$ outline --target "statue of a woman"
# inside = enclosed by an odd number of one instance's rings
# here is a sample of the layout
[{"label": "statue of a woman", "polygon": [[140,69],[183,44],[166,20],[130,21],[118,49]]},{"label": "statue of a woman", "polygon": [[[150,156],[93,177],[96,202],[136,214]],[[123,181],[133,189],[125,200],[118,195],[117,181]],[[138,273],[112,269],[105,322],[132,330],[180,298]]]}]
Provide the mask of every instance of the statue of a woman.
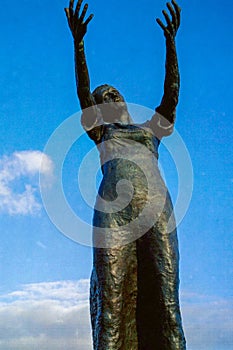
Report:
[{"label": "statue of a woman", "polygon": [[[180,24],[180,8],[174,0],[167,4],[170,15],[163,10],[166,26],[157,18],[157,22],[163,30],[166,41],[166,72],[163,98],[151,119],[142,125],[134,124],[122,95],[113,87],[106,84],[98,87],[91,93],[89,76],[85,56],[83,39],[93,15],[91,15],[85,20],[88,4],[81,10],[82,0],[79,0],[74,10],[74,0],[70,0],[69,8],[65,9],[69,25],[74,41],[76,72],[77,92],[82,110],[82,125],[91,139],[95,142],[100,153],[101,165],[103,176],[95,208],[93,222],[94,255],[91,283],[90,305],[94,350],[184,350],[186,346],[182,327],[178,295],[179,279],[178,265],[179,259],[177,236],[175,227],[170,231],[169,224],[173,210],[169,194],[159,172],[157,163],[159,142],[161,138],[172,133],[175,117],[175,109],[178,102],[179,86],[179,75],[175,43],[175,37]],[[131,181],[134,190],[132,201],[119,210],[106,211],[104,205],[116,200],[116,185],[122,178]],[[130,226],[131,221],[135,219],[145,207],[147,201],[152,205],[151,217],[155,211],[157,216],[145,231],[138,235],[138,230],[143,230],[143,225]],[[125,157],[132,142],[145,146],[148,152],[132,152],[129,157]],[[143,174],[138,164],[143,164],[150,174]],[[125,243],[123,238],[133,234],[136,238]],[[106,228],[106,235],[101,236],[97,228]],[[148,179],[152,181],[152,189],[148,190]],[[162,202],[162,209],[158,212],[156,208]],[[107,232],[111,229],[115,234],[109,236]],[[150,222],[150,216],[145,223]]]}]

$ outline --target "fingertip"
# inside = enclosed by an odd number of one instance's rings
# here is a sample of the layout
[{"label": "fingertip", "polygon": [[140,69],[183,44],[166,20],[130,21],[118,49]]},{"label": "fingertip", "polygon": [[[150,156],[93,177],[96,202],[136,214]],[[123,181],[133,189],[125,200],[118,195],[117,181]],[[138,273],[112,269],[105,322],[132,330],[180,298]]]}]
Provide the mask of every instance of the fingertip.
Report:
[{"label": "fingertip", "polygon": [[163,24],[161,20],[159,19],[161,18],[156,18],[156,21],[159,26],[163,27]]},{"label": "fingertip", "polygon": [[175,0],[171,0],[172,4],[176,7],[179,12],[181,12],[181,9]]}]

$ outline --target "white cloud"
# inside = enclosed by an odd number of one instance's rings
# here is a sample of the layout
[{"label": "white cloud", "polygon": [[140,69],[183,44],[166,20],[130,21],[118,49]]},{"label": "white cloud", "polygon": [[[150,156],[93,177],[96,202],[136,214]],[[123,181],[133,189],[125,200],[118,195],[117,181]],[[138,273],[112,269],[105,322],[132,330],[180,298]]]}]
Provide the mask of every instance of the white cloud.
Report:
[{"label": "white cloud", "polygon": [[212,297],[189,293],[183,293],[181,298],[182,302],[182,307],[183,321],[189,350],[228,350],[233,349],[233,298],[224,299],[217,297]]},{"label": "white cloud", "polygon": [[11,155],[0,158],[0,212],[12,215],[32,215],[36,214],[40,211],[41,207],[40,201],[38,199],[38,177],[39,171],[44,175],[45,175],[48,180],[52,178],[53,170],[53,164],[47,155],[39,151],[23,151],[19,152],[15,152]]},{"label": "white cloud", "polygon": [[27,350],[31,349],[40,350],[92,350],[88,300],[89,290],[89,280],[81,280],[79,281],[64,281],[24,285],[20,290],[4,295],[0,299],[0,350]]},{"label": "white cloud", "polygon": [[[89,280],[81,280],[79,281],[63,281],[39,283],[24,285],[18,290],[7,294],[0,297],[0,350],[91,350],[91,332],[89,312]],[[233,300],[210,297],[188,293],[182,293],[182,312],[188,350],[231,350],[233,347],[232,331],[233,327]]]},{"label": "white cloud", "polygon": [[68,281],[46,282],[23,285],[19,291],[15,291],[2,296],[1,299],[15,300],[13,299],[17,297],[16,301],[29,300],[38,301],[55,300],[65,302],[68,304],[73,305],[82,304],[88,300],[89,292],[89,280],[80,280],[78,281]]}]

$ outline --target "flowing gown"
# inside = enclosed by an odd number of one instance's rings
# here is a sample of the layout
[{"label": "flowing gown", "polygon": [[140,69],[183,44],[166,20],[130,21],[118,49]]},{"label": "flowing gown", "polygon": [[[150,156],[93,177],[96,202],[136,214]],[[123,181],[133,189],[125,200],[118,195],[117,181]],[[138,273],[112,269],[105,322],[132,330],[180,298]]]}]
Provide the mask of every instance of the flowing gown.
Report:
[{"label": "flowing gown", "polygon": [[[94,350],[184,350],[186,345],[182,327],[178,293],[179,283],[179,275],[178,268],[179,258],[177,236],[171,200],[158,168],[158,149],[160,141],[153,133],[153,123],[149,121],[142,125],[106,124],[87,130],[89,136],[95,141],[100,154],[103,177],[96,202],[93,220],[93,269],[91,279],[90,302],[91,318]],[[116,184],[123,179],[130,182],[132,187],[130,191],[128,182],[122,184],[120,195]],[[146,208],[145,212],[137,222],[138,215]],[[115,207],[109,210],[110,203],[116,203]],[[122,202],[117,202],[118,195],[123,197]],[[132,198],[128,201],[128,193]]]}]

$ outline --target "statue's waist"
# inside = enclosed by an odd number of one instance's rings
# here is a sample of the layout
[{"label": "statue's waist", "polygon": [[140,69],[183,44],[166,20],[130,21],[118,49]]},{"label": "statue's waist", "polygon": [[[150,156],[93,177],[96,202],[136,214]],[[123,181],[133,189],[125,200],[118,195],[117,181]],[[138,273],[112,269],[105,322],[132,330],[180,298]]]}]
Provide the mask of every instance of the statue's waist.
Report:
[{"label": "statue's waist", "polygon": [[123,178],[127,178],[131,179],[135,177],[146,178],[152,174],[154,175],[159,174],[158,166],[157,162],[154,157],[149,159],[138,158],[136,159],[128,159],[118,158],[107,161],[101,164],[101,169],[104,177],[106,176],[119,179]]}]

